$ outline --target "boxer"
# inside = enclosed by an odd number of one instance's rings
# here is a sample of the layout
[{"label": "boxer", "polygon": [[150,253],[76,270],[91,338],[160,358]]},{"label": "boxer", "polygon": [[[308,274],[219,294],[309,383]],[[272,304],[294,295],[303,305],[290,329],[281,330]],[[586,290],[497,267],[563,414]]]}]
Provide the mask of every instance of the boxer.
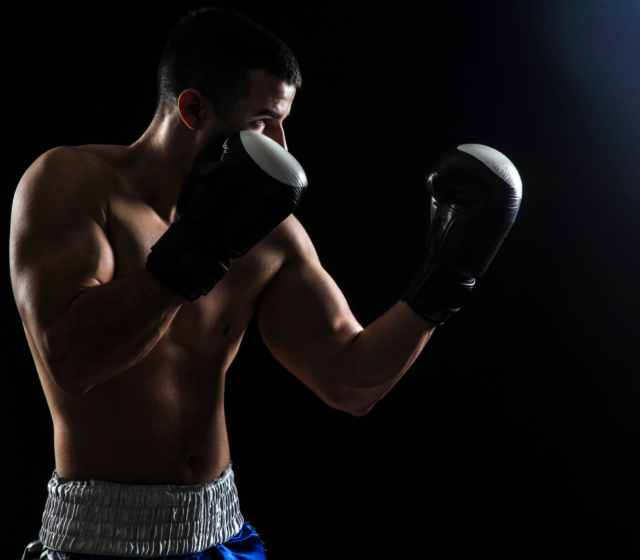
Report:
[{"label": "boxer", "polygon": [[11,221],[11,277],[18,309],[54,423],[56,468],[50,481],[39,539],[28,546],[24,558],[99,560],[108,557],[165,558],[266,558],[259,536],[242,518],[231,463],[224,413],[225,373],[235,356],[250,318],[256,313],[261,334],[274,357],[330,406],[358,417],[367,413],[407,371],[435,330],[456,313],[490,263],[516,217],[522,186],[515,167],[505,156],[486,146],[467,144],[451,150],[435,163],[426,181],[432,200],[426,260],[397,304],[364,329],[355,319],[338,287],[321,266],[310,238],[292,214],[308,186],[303,168],[287,150],[283,126],[301,82],[299,66],[290,49],[274,35],[238,13],[220,9],[202,9],[182,18],[171,32],[158,67],[158,102],[154,119],[141,138],[129,146],[95,145],[56,148],[42,155],[29,167],[16,190]]}]

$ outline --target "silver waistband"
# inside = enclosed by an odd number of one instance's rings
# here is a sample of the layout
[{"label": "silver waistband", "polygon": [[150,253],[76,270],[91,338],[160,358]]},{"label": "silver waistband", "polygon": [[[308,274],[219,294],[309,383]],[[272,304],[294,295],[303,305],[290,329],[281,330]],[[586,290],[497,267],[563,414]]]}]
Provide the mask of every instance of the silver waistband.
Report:
[{"label": "silver waistband", "polygon": [[47,548],[67,552],[136,557],[161,557],[193,554],[226,541],[240,530],[244,522],[240,508],[232,469],[230,465],[219,478],[208,484],[189,486],[167,485],[129,485],[100,481],[73,481],[60,477],[54,472],[48,486],[48,495],[39,538]]}]

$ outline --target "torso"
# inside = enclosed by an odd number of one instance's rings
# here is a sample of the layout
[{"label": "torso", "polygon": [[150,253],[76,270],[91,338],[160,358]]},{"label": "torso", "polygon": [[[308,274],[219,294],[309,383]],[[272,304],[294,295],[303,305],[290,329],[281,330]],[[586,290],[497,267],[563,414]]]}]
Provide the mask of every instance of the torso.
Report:
[{"label": "torso", "polygon": [[[168,329],[150,353],[134,366],[96,386],[80,397],[66,396],[51,380],[28,333],[28,339],[53,417],[55,436],[56,469],[59,475],[74,480],[105,480],[127,484],[201,484],[214,480],[229,466],[230,458],[224,411],[225,374],[238,349],[248,323],[254,312],[258,297],[281,266],[284,258],[282,239],[287,226],[286,221],[245,256],[232,262],[228,273],[208,296],[182,305]],[[138,193],[137,186],[129,181],[124,166],[120,168],[124,146],[87,146],[82,149],[104,159],[116,172],[117,179],[109,189],[107,233],[115,259],[114,281],[143,269],[150,248],[169,226]]]}]

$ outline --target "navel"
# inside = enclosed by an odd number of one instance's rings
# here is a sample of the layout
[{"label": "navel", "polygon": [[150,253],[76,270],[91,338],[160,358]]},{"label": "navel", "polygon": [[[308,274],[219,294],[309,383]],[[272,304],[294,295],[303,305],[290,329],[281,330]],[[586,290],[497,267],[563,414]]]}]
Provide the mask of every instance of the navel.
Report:
[{"label": "navel", "polygon": [[224,329],[222,335],[224,338],[228,333],[230,328],[230,324],[227,324]]}]

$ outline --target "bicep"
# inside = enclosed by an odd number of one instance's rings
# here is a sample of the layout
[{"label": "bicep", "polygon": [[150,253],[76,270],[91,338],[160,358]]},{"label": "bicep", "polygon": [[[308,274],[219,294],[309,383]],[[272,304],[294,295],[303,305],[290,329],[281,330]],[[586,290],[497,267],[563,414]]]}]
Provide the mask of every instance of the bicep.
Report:
[{"label": "bicep", "polygon": [[113,254],[104,229],[104,198],[100,190],[101,186],[84,159],[69,147],[46,153],[34,163],[25,174],[17,188],[12,210],[10,249],[11,278],[17,305],[26,327],[35,338],[62,317],[75,297],[86,289],[109,280],[113,274]]},{"label": "bicep", "polygon": [[339,368],[344,364],[351,345],[362,328],[353,315],[343,294],[334,281],[322,267],[306,233],[298,223],[293,255],[288,258],[258,301],[258,323],[263,338],[268,348],[278,361],[322,398],[327,401],[327,393],[335,384],[335,377],[340,375]]}]

